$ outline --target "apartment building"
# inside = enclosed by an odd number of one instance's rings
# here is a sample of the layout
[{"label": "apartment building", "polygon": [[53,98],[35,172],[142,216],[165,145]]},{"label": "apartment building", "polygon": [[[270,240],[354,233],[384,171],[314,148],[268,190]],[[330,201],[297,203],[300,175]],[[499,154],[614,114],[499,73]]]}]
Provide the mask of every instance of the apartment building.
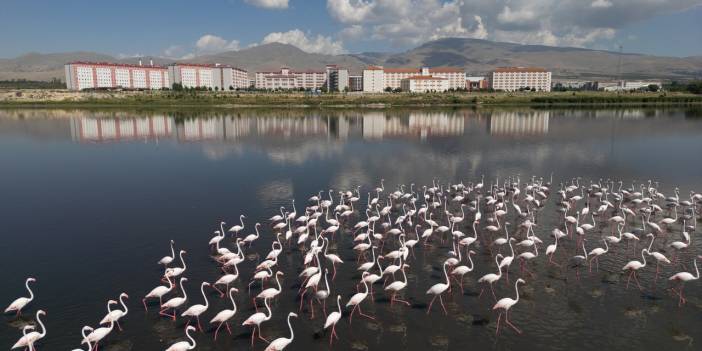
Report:
[{"label": "apartment building", "polygon": [[159,89],[171,87],[167,69],[164,67],[153,65],[153,62],[147,66],[142,65],[141,62],[137,65],[111,63],[103,62],[83,62],[75,61],[65,65],[66,86],[70,90],[99,89],[113,89],[117,88],[132,89]]},{"label": "apartment building", "polygon": [[327,77],[327,71],[294,71],[284,66],[280,71],[270,72],[256,72],[255,77],[255,87],[259,89],[276,90],[280,89],[284,90],[291,89],[320,89],[326,85]]},{"label": "apartment building", "polygon": [[326,82],[327,90],[330,92],[343,92],[347,90],[350,90],[349,85],[349,74],[348,70],[340,67],[336,65],[326,65],[326,71],[327,75]]},{"label": "apartment building", "polygon": [[530,67],[502,67],[496,69],[490,73],[488,77],[492,88],[496,90],[509,91],[515,91],[528,88],[547,92],[551,92],[551,73],[542,68]]},{"label": "apartment building", "polygon": [[244,70],[227,65],[211,64],[177,63],[168,66],[168,72],[173,83],[180,84],[185,88],[204,88],[216,90],[228,90],[248,88],[248,72]]},{"label": "apartment building", "polygon": [[444,92],[449,90],[449,80],[446,78],[431,76],[413,76],[403,79],[401,82],[401,90],[407,92],[419,93],[434,92]]},{"label": "apartment building", "polygon": [[402,89],[402,81],[413,77],[422,76],[428,76],[445,79],[449,89],[464,89],[466,86],[465,74],[463,70],[458,68],[443,67],[439,68],[428,68],[426,67],[418,69],[410,68],[384,68],[380,66],[370,66],[363,71],[364,83],[363,91],[368,92],[379,92],[383,91],[387,88],[396,89]]}]

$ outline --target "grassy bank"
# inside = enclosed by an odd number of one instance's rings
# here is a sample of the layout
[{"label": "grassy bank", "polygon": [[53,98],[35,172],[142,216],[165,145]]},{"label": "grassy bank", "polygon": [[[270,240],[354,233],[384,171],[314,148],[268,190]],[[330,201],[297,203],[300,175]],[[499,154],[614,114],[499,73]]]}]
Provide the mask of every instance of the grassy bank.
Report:
[{"label": "grassy bank", "polygon": [[265,93],[183,92],[69,92],[64,90],[25,92],[7,91],[0,93],[0,107],[186,107],[232,108],[237,107],[407,107],[432,106],[640,106],[675,105],[680,106],[702,104],[702,95],[697,95],[682,93],[631,93],[587,92],[519,93],[447,93],[425,94],[392,93],[384,94],[336,94],[310,95],[302,93]]}]

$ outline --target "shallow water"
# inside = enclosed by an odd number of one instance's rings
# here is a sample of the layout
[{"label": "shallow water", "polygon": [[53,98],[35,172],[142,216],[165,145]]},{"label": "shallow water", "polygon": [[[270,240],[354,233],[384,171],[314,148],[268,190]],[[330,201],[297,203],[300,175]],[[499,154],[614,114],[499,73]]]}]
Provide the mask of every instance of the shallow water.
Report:
[{"label": "shallow water", "polygon": [[[660,181],[660,190],[669,196],[677,185],[685,198],[690,190],[702,191],[702,111],[681,109],[565,110],[452,110],[245,110],[230,112],[108,112],[20,110],[0,111],[0,236],[0,305],[25,295],[24,278],[36,276],[35,299],[23,317],[29,321],[37,309],[45,309],[48,335],[38,346],[44,350],[70,350],[79,346],[82,325],[95,325],[106,312],[105,302],[127,291],[130,311],[123,321],[124,333],[112,332],[103,350],[159,350],[184,337],[185,322],[158,318],[154,302],[146,315],[139,301],[147,291],[158,285],[162,269],[154,263],[169,252],[168,239],[175,239],[177,249],[186,249],[188,303],[202,303],[199,282],[215,280],[221,273],[212,260],[206,244],[221,219],[232,225],[245,213],[248,235],[256,221],[263,223],[295,197],[299,213],[307,198],[321,190],[348,190],[361,185],[361,204],[365,204],[367,193],[384,178],[387,192],[400,184],[430,185],[433,179],[445,182],[491,180],[519,175],[523,179],[554,176],[554,184],[574,178],[624,180],[625,187],[650,180]],[[666,278],[683,267],[662,267],[662,277],[654,284],[654,268],[642,271],[643,294],[634,285],[626,291],[621,266],[638,256],[622,245],[600,261],[600,271],[577,281],[573,270],[550,267],[542,256],[531,267],[537,277],[527,276],[521,300],[511,312],[512,321],[524,331],[521,336],[506,328],[496,337],[492,296],[479,297],[478,277],[496,269],[484,246],[479,249],[475,271],[466,275],[464,295],[456,288],[445,303],[450,315],[444,317],[438,304],[428,317],[426,289],[444,278],[440,268],[450,244],[418,250],[410,263],[406,293],[412,306],[391,306],[377,284],[376,301],[362,305],[378,322],[355,317],[350,328],[347,317],[338,324],[336,350],[460,350],[470,348],[524,350],[541,349],[698,349],[702,339],[702,284],[697,280],[685,288],[689,303],[678,309],[677,299],[666,292]],[[257,258],[252,260],[242,263],[232,338],[224,330],[216,344],[212,342],[213,327],[207,335],[195,334],[199,350],[249,349],[250,329],[240,323],[254,311],[245,289]],[[289,336],[285,319],[288,311],[296,311],[301,252],[285,250],[278,265],[285,273],[282,298],[273,304],[273,319],[263,324],[264,337]],[[333,297],[340,293],[344,302],[350,297],[358,280],[350,235],[339,235],[333,247],[345,261],[332,285]],[[327,350],[329,334],[322,332],[323,318],[310,319],[306,312],[293,321],[295,339],[289,350]],[[550,230],[563,222],[554,204],[555,192],[540,215],[537,233],[548,245]],[[5,315],[0,326],[0,347],[8,349],[20,337],[22,321]],[[272,239],[271,229],[264,225],[261,237],[248,252],[267,253]],[[230,303],[210,293],[211,305],[204,322]],[[514,286],[501,281],[495,286],[498,297],[514,296]],[[698,228],[686,264],[690,271],[693,253],[702,254]],[[591,233],[588,250],[598,246],[599,233]],[[678,223],[667,241],[680,240]],[[569,257],[574,252],[573,242],[563,244]],[[519,274],[517,265],[512,266],[511,283]],[[256,342],[255,350],[266,348],[262,342]]]}]

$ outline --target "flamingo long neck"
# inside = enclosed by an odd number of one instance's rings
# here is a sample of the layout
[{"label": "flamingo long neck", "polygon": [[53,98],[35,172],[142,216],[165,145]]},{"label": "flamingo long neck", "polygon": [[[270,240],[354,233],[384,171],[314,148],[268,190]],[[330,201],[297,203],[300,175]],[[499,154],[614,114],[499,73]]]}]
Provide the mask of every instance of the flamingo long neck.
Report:
[{"label": "flamingo long neck", "polygon": [[326,291],[329,292],[330,290],[328,282],[328,272],[325,270],[324,276],[326,288]]},{"label": "flamingo long neck", "polygon": [[240,221],[242,228],[243,230],[245,226],[245,225],[243,221],[244,216],[242,215],[240,215]]},{"label": "flamingo long neck", "polygon": [[81,331],[81,335],[83,336],[83,340],[88,344],[88,351],[92,350],[91,342],[90,341],[87,337],[86,333],[85,333],[88,328],[90,327],[83,327],[83,328]]},{"label": "flamingo long neck", "polygon": [[209,304],[209,302],[206,295],[204,291],[205,284],[202,284],[201,287],[201,292],[205,302],[204,306],[206,307],[204,308],[208,308]]},{"label": "flamingo long neck", "polygon": [[470,264],[470,270],[472,271],[474,267],[474,264],[472,260],[470,252],[468,252],[467,255],[468,260]]},{"label": "flamingo long neck", "polygon": [[237,306],[235,302],[233,294],[233,292],[235,291],[230,289],[229,295],[232,303],[233,309],[233,313],[236,314],[237,308]]},{"label": "flamingo long neck", "polygon": [[502,271],[500,267],[499,268],[499,264],[498,257],[500,256],[495,256],[495,259],[496,265],[498,268],[498,277],[501,277],[502,273]]},{"label": "flamingo long neck", "polygon": [[220,236],[222,236],[223,238],[224,234],[224,228],[223,226],[224,222],[220,222]]},{"label": "flamingo long neck", "polygon": [[694,260],[694,265],[696,272],[696,278],[694,279],[698,279],[700,278],[700,274],[697,264],[697,259]]},{"label": "flamingo long neck", "polygon": [[508,239],[508,243],[511,251],[511,256],[514,257],[515,257],[515,253],[513,248],[512,241]]},{"label": "flamingo long neck", "polygon": [[281,292],[282,290],[282,289],[279,279],[279,275],[276,274],[276,282],[278,286],[278,292]]},{"label": "flamingo long neck", "polygon": [[47,332],[45,326],[41,320],[40,318],[41,314],[42,313],[37,312],[36,317],[36,319],[38,323],[41,327],[42,329],[42,333],[41,331],[40,335],[42,338],[46,335]]},{"label": "flamingo long neck", "polygon": [[291,333],[290,342],[292,342],[294,338],[294,333],[293,329],[291,325],[291,316],[293,316],[289,314],[287,320],[290,332]]},{"label": "flamingo long neck", "polygon": [[[182,250],[179,254],[180,259],[183,266],[183,270],[187,269],[186,268],[186,263],[184,261],[183,256],[183,252]],[[218,244],[219,246],[219,241]]]},{"label": "flamingo long neck", "polygon": [[266,320],[270,320],[270,319],[272,316],[272,312],[268,303],[268,299],[265,299],[264,302],[266,308],[268,312],[268,314],[265,319]]},{"label": "flamingo long neck", "polygon": [[369,292],[369,289],[367,283],[365,279],[362,279],[362,280],[364,284],[365,292],[366,296]]},{"label": "flamingo long neck", "polygon": [[338,311],[341,316],[342,311],[341,313],[341,309],[340,302],[341,298],[342,297],[338,296],[337,301]]},{"label": "flamingo long neck", "polygon": [[186,329],[186,335],[188,339],[192,342],[192,345],[189,345],[188,349],[191,350],[195,348],[197,344],[193,337],[191,336],[188,329]]},{"label": "flamingo long neck", "polygon": [[175,257],[174,248],[174,244],[172,240],[171,242],[171,253],[172,251],[171,257]]},{"label": "flamingo long neck", "polygon": [[121,295],[119,299],[121,304],[124,309],[123,314],[127,314],[128,312],[128,308],[124,301],[124,299],[125,295]]},{"label": "flamingo long neck", "polygon": [[404,267],[402,267],[402,272],[404,280],[405,286],[407,283],[407,278]]},{"label": "flamingo long neck", "polygon": [[180,281],[181,292],[182,290],[183,294],[183,298],[186,299],[187,299],[187,295],[185,290],[183,286],[183,282],[184,282],[182,278]]},{"label": "flamingo long neck", "polygon": [[608,244],[606,240],[604,240],[605,248],[605,253],[608,252],[609,249]]},{"label": "flamingo long neck", "polygon": [[641,267],[645,267],[646,265],[646,258],[644,254],[644,252],[648,252],[649,251],[645,249],[643,250],[642,250],[641,254],[643,262],[643,266]]},{"label": "flamingo long neck", "polygon": [[447,273],[446,268],[446,264],[444,264],[443,267],[443,269],[447,283],[445,284],[448,286],[450,286],[450,280]]},{"label": "flamingo long neck", "polygon": [[655,239],[655,236],[652,236],[651,239],[651,241],[649,245],[648,250],[650,251],[652,247],[652,245]]},{"label": "flamingo long neck", "polygon": [[258,226],[259,228],[258,222],[256,226],[255,225],[256,239],[258,239],[259,235],[259,233]]},{"label": "flamingo long neck", "polygon": [[30,279],[29,281],[28,279],[25,284],[26,288],[30,294],[29,301],[32,301],[34,299],[34,295],[33,292],[29,286]]},{"label": "flamingo long neck", "polygon": [[518,279],[515,283],[516,299],[515,303],[517,303],[519,301],[520,297],[518,287],[519,281]]}]

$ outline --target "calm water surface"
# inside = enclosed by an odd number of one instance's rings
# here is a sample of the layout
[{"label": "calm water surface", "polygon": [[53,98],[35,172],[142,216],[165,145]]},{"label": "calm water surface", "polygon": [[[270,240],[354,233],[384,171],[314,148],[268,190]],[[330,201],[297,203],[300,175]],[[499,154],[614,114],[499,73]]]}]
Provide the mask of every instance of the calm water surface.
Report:
[{"label": "calm water surface", "polygon": [[[38,345],[44,350],[70,350],[79,346],[82,325],[95,325],[106,312],[105,302],[127,291],[130,314],[122,321],[125,331],[111,333],[103,350],[160,350],[183,337],[184,320],[175,323],[157,316],[154,304],[146,315],[139,301],[147,291],[158,285],[162,269],[154,263],[169,252],[168,239],[175,239],[177,248],[187,249],[189,303],[202,303],[198,283],[215,280],[221,273],[212,260],[206,244],[221,219],[233,225],[240,214],[248,215],[246,234],[295,198],[301,207],[309,196],[323,189],[347,190],[361,185],[362,198],[384,178],[387,189],[394,190],[397,184],[469,181],[519,175],[524,178],[554,174],[555,183],[575,177],[624,179],[626,185],[656,179],[667,196],[677,185],[683,195],[702,190],[702,113],[698,110],[513,110],[339,110],[248,110],[212,113],[104,112],[26,110],[0,111],[0,303],[3,307],[18,296],[25,296],[24,278],[35,275],[36,298],[22,320],[4,315],[0,329],[0,348],[7,349],[21,336],[20,326],[39,308],[46,310],[47,337]],[[700,349],[702,344],[702,284],[698,281],[687,285],[688,305],[678,309],[677,300],[665,291],[665,278],[654,285],[652,268],[640,275],[646,293],[626,288],[621,266],[637,256],[621,247],[602,259],[599,273],[576,282],[573,271],[548,267],[543,257],[532,266],[537,278],[528,277],[521,300],[513,310],[512,319],[525,332],[521,336],[508,329],[497,338],[491,297],[478,299],[477,277],[494,270],[494,262],[482,249],[476,260],[476,270],[466,276],[466,292],[455,289],[447,301],[448,317],[438,311],[426,316],[426,289],[442,279],[441,266],[449,247],[419,249],[410,269],[407,293],[412,307],[392,307],[381,293],[374,304],[364,304],[364,310],[377,316],[378,323],[355,317],[351,328],[345,318],[336,328],[341,339],[334,350],[459,350],[472,349],[551,350],[584,349],[621,350]],[[244,289],[257,259],[252,256],[240,266],[243,280],[237,283],[239,310],[233,320],[234,337],[222,333],[217,343],[212,342],[213,327],[207,335],[196,333],[199,350],[248,350],[250,330],[239,324],[254,311]],[[283,297],[273,305],[273,318],[262,325],[265,337],[289,336],[284,316],[298,307],[295,299],[301,255],[297,249],[281,254],[279,266],[285,273]],[[296,336],[290,350],[328,350],[328,335],[321,331],[323,319],[305,314],[293,322]],[[350,235],[341,235],[333,247],[346,262],[331,289],[348,300],[358,279]],[[550,230],[561,221],[552,198],[542,212],[537,233],[548,245]],[[271,228],[264,226],[262,237],[249,252],[267,252],[272,240]],[[212,294],[206,321],[230,303]],[[691,268],[692,253],[702,253],[699,230],[693,236],[687,267]],[[514,296],[513,286],[501,282],[496,287],[497,297]],[[683,268],[663,268],[664,278]],[[669,240],[679,240],[679,226]],[[589,249],[594,248],[599,234],[594,234]],[[572,242],[565,244],[570,257]]]}]

